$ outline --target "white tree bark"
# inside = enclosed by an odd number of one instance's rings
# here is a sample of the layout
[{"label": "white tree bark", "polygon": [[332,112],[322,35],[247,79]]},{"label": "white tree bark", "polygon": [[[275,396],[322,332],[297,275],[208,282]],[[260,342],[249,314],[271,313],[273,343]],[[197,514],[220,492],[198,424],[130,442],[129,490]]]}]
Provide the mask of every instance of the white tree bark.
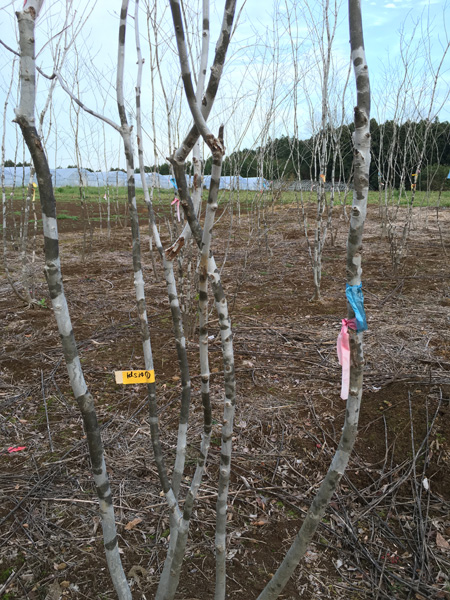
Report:
[{"label": "white tree bark", "polygon": [[114,586],[120,600],[131,600],[131,593],[122,566],[118,546],[112,498],[103,452],[100,430],[97,420],[93,399],[87,388],[82,371],[62,282],[56,214],[56,207],[51,176],[46,157],[34,123],[35,97],[34,31],[36,19],[43,2],[31,0],[25,3],[24,10],[16,14],[19,24],[21,54],[24,54],[24,65],[21,58],[20,80],[21,90],[20,102],[16,112],[16,121],[20,126],[34,164],[38,181],[42,211],[45,254],[45,269],[52,305],[60,335],[70,381],[74,395],[81,411],[87,438],[94,479],[98,495],[107,563]]},{"label": "white tree bark", "polygon": [[[224,600],[226,593],[226,531],[227,503],[231,464],[231,445],[236,397],[236,389],[231,324],[225,295],[221,283],[219,270],[216,265],[212,253],[208,252],[207,269],[214,296],[221,334],[225,390],[220,468],[219,473],[218,496],[216,508],[216,577],[215,600]],[[213,195],[210,190],[207,213],[204,229],[209,228],[206,232],[200,227],[192,200],[188,192],[184,164],[187,149],[195,143],[194,135],[199,135],[192,130],[183,144],[171,158],[181,203],[184,209],[194,238],[202,253],[205,241],[208,245],[213,222],[214,208],[217,198],[224,148],[222,127],[217,138],[212,134],[206,123],[206,117],[198,105],[192,83],[179,1],[171,0],[171,9],[178,50],[183,83],[186,96],[196,127],[213,154],[214,179],[211,183]],[[236,4],[232,1],[225,4],[224,20],[230,32]],[[216,49],[216,59],[221,42],[226,50],[229,40],[226,36],[226,30],[222,30],[222,36]],[[221,57],[222,65],[225,59],[225,52]]]},{"label": "white tree bark", "polygon": [[[285,558],[273,577],[259,596],[257,600],[274,600],[281,593],[305,552],[345,471],[356,438],[362,393],[363,373],[363,361],[362,332],[350,331],[350,347],[351,359],[349,396],[347,402],[345,422],[338,448],[327,473],[308,511],[303,524]],[[357,104],[355,110],[354,159],[354,193],[347,247],[347,284],[352,286],[361,284],[361,261],[362,237],[367,205],[370,158],[370,89],[367,64],[365,58],[362,24],[360,0],[349,0],[349,18],[351,53],[357,88]],[[352,308],[348,303],[348,318],[356,317]]]},{"label": "white tree bark", "polygon": [[[175,462],[170,489],[166,491],[165,486],[169,486],[168,480],[162,482],[169,504],[172,503],[171,514],[171,532],[169,548],[157,592],[156,598],[171,598],[175,593],[178,582],[174,577],[172,562],[181,521],[181,513],[178,508],[178,497],[184,470],[187,442],[187,431],[191,394],[191,385],[184,332],[174,273],[173,262],[167,259],[164,251],[155,219],[152,202],[149,192],[145,175],[142,127],[141,122],[141,87],[143,62],[139,38],[139,20],[138,1],[135,5],[135,28],[136,46],[138,58],[138,71],[136,91],[136,121],[139,164],[145,200],[148,207],[152,232],[157,248],[162,259],[174,330],[182,383],[182,389],[180,417],[177,440],[177,448]],[[155,406],[151,415],[152,428],[159,440],[157,411]],[[160,445],[154,446],[155,456],[162,463],[162,451]]]},{"label": "white tree bark", "polygon": [[[225,5],[220,36],[216,46],[215,55],[208,83],[200,105],[201,114],[205,121],[207,120],[213,105],[215,99],[222,74],[227,51],[230,40],[236,3],[236,0],[232,0]],[[181,164],[185,161],[187,157],[194,147],[200,135],[200,133],[195,123],[190,131],[174,154],[174,159]],[[178,238],[166,251],[167,257],[173,260],[184,246],[185,242],[191,235],[188,224]],[[205,37],[206,29],[204,22],[203,41],[206,43]],[[194,196],[194,207],[197,211],[199,207],[195,205],[195,194]],[[201,64],[201,71],[203,66],[203,58]],[[193,96],[198,100],[198,94]],[[194,191],[196,182],[194,177]],[[189,65],[186,70],[189,74]]]}]

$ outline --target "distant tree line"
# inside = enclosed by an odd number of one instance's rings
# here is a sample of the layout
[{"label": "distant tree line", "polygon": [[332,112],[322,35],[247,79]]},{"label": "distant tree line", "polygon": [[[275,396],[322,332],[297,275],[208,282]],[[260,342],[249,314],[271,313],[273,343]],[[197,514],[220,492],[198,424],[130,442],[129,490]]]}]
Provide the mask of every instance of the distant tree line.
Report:
[{"label": "distant tree line", "polygon": [[[161,163],[163,164],[149,166],[145,165],[144,168],[145,173],[158,173],[161,175],[170,175],[170,167],[168,163]],[[186,161],[186,172],[189,176],[193,174],[193,167],[190,161]],[[135,173],[140,173],[139,167],[135,169]],[[210,170],[209,173],[205,173],[210,175]]]},{"label": "distant tree line", "polygon": [[10,160],[6,160],[4,164],[5,167],[30,167],[31,165],[32,164],[26,161],[24,163],[20,162],[16,163],[14,161]]},{"label": "distant tree line", "polygon": [[[168,163],[163,163],[160,165],[153,165],[149,166],[145,165],[144,168],[145,173],[158,173],[162,175],[169,175],[170,173],[170,168]],[[135,173],[140,173],[140,171],[139,167],[135,169]]]},{"label": "distant tree line", "polygon": [[[408,121],[400,125],[390,121],[380,124],[375,119],[371,119],[372,153],[370,176],[370,187],[375,190],[388,183],[397,189],[402,184],[409,185],[416,170],[422,150],[426,127],[430,126],[427,138],[421,169],[417,179],[418,188],[440,189],[442,185],[446,185],[446,179],[450,169],[450,123],[435,121],[430,125],[425,121],[416,122]],[[293,180],[298,179],[317,180],[321,174],[317,172],[317,164],[318,134],[306,140],[299,140],[285,136],[268,142],[265,146],[254,149],[246,149],[233,153],[225,158],[222,172],[224,176],[238,174],[244,177],[253,177],[262,176],[271,180]],[[334,176],[335,181],[348,181],[351,175],[353,158],[352,135],[355,125],[349,124],[328,133],[329,157],[325,177],[328,182],[331,178],[333,169],[332,148],[335,143],[339,144]],[[205,166],[205,173],[210,172],[211,159],[207,159]],[[385,180],[390,170],[389,183]],[[389,162],[392,166],[388,170]]]}]

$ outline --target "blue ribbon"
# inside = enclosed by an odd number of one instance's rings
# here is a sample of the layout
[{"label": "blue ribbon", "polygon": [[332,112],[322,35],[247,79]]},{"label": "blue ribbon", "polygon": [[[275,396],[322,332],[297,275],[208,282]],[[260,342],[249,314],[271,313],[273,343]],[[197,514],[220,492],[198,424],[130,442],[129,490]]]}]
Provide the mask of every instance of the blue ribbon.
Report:
[{"label": "blue ribbon", "polygon": [[177,184],[175,178],[170,178],[170,182],[171,182],[175,190],[179,189],[177,188]]},{"label": "blue ribbon", "polygon": [[357,326],[357,332],[361,332],[368,329],[364,307],[364,301],[362,289],[362,284],[352,286],[346,283],[346,296],[348,301],[354,312],[356,320]]}]

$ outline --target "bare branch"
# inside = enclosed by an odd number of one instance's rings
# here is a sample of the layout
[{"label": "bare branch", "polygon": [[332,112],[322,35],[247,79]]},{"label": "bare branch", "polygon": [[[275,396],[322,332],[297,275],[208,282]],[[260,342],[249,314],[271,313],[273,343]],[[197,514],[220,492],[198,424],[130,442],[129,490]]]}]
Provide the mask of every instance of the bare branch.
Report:
[{"label": "bare branch", "polygon": [[70,96],[72,100],[86,112],[99,119],[103,121],[112,127],[120,133],[121,131],[121,127],[108,118],[96,112],[85,105],[76,97],[66,85],[63,80],[60,74],[57,72],[53,75],[56,76],[61,86],[66,93]]},{"label": "bare branch", "polygon": [[9,51],[15,55],[19,57],[20,57],[20,53],[16,51],[11,48],[4,42],[0,38],[0,44],[2,45]]}]

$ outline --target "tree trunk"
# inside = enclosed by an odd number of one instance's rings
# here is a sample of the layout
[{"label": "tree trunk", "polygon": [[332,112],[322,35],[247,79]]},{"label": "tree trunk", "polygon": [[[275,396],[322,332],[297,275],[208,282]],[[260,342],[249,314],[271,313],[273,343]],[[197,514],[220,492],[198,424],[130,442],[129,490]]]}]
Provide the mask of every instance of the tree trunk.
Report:
[{"label": "tree trunk", "polygon": [[21,63],[20,73],[21,87],[20,103],[16,111],[16,121],[19,125],[31,155],[38,179],[43,222],[45,258],[45,271],[53,308],[59,331],[71,386],[81,412],[86,433],[93,474],[99,501],[107,563],[115,589],[120,600],[131,600],[131,594],[122,566],[118,546],[112,497],[103,452],[100,430],[97,420],[93,399],[87,388],[82,371],[63,287],[60,263],[55,201],[50,171],[43,147],[35,126],[34,112],[35,108],[35,82],[34,39],[35,21],[42,5],[42,0],[30,0],[25,3],[24,10],[17,13],[20,37]]},{"label": "tree trunk", "polygon": [[[257,600],[274,600],[281,593],[306,550],[345,471],[356,438],[362,392],[363,374],[363,364],[362,331],[350,331],[350,351],[351,355],[350,388],[346,411],[346,417],[339,445],[327,474],[316,495],[306,516],[303,524],[285,558],[273,577]],[[364,49],[360,0],[349,0],[349,17],[351,52],[357,87],[357,104],[355,110],[354,159],[355,172],[353,204],[347,246],[347,287],[359,286],[361,282],[361,260],[362,236],[366,212],[368,192],[370,157],[370,90],[368,73]],[[348,318],[354,318],[355,314],[352,305],[348,303]]]}]

